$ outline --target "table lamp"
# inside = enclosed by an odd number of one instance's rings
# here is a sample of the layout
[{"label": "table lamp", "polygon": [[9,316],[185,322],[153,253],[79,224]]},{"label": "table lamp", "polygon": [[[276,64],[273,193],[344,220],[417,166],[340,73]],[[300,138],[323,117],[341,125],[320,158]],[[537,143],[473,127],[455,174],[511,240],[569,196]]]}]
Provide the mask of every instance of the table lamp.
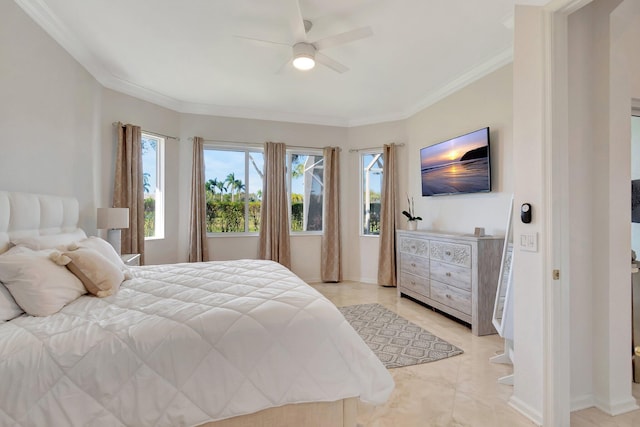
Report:
[{"label": "table lamp", "polygon": [[119,255],[121,254],[121,229],[129,228],[129,208],[97,208],[97,229],[108,229],[107,240],[114,248]]}]

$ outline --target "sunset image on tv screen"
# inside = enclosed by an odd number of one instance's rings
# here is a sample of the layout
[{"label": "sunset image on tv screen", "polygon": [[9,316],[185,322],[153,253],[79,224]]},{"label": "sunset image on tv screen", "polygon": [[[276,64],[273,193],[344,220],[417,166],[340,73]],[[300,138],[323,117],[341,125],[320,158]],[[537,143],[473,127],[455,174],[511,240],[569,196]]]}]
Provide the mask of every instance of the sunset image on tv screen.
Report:
[{"label": "sunset image on tv screen", "polygon": [[484,128],[422,149],[420,153],[421,157],[421,169],[422,191],[423,196],[490,191],[489,128]]}]

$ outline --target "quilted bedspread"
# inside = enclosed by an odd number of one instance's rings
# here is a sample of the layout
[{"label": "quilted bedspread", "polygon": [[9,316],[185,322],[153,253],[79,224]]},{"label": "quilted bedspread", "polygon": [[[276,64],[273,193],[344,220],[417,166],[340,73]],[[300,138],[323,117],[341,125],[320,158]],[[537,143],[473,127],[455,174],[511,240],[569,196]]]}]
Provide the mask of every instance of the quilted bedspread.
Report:
[{"label": "quilted bedspread", "polygon": [[288,270],[274,262],[254,260],[137,267],[132,270],[134,278],[123,283],[118,294],[107,298],[81,297],[50,317],[42,318],[24,316],[0,325],[0,426],[190,426],[296,402],[331,401],[356,396],[368,403],[379,404],[387,399],[394,386],[391,376],[332,303]]}]

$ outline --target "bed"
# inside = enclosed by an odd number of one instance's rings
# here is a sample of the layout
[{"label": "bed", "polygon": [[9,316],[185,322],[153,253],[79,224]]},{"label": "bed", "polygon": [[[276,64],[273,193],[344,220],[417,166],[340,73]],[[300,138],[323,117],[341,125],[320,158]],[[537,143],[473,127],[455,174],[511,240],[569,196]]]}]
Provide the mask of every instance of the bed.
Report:
[{"label": "bed", "polygon": [[[0,324],[0,425],[185,426],[233,427],[254,426],[355,426],[357,400],[376,405],[386,401],[394,386],[389,373],[330,301],[281,265],[264,260],[241,260],[225,262],[189,263],[128,268],[118,291],[102,299],[89,294],[75,297],[55,313],[44,316],[19,315]],[[16,266],[6,261],[11,256],[52,258],[50,245],[65,239],[85,241],[78,229],[78,202],[74,199],[18,193],[0,192],[0,293],[15,295],[15,302],[30,303],[6,271]],[[67,268],[50,262],[60,271],[69,272]],[[22,248],[34,243],[48,247]]]}]

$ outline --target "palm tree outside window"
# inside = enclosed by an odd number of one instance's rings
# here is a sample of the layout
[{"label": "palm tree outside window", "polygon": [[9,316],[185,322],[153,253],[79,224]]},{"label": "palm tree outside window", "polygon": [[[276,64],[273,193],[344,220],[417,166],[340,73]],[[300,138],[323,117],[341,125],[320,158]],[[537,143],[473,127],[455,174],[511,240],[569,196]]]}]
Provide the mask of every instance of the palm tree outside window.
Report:
[{"label": "palm tree outside window", "polygon": [[251,148],[232,148],[208,146],[204,148],[205,174],[205,189],[207,233],[258,233],[260,228],[260,211],[262,191],[263,154],[261,149]]}]

